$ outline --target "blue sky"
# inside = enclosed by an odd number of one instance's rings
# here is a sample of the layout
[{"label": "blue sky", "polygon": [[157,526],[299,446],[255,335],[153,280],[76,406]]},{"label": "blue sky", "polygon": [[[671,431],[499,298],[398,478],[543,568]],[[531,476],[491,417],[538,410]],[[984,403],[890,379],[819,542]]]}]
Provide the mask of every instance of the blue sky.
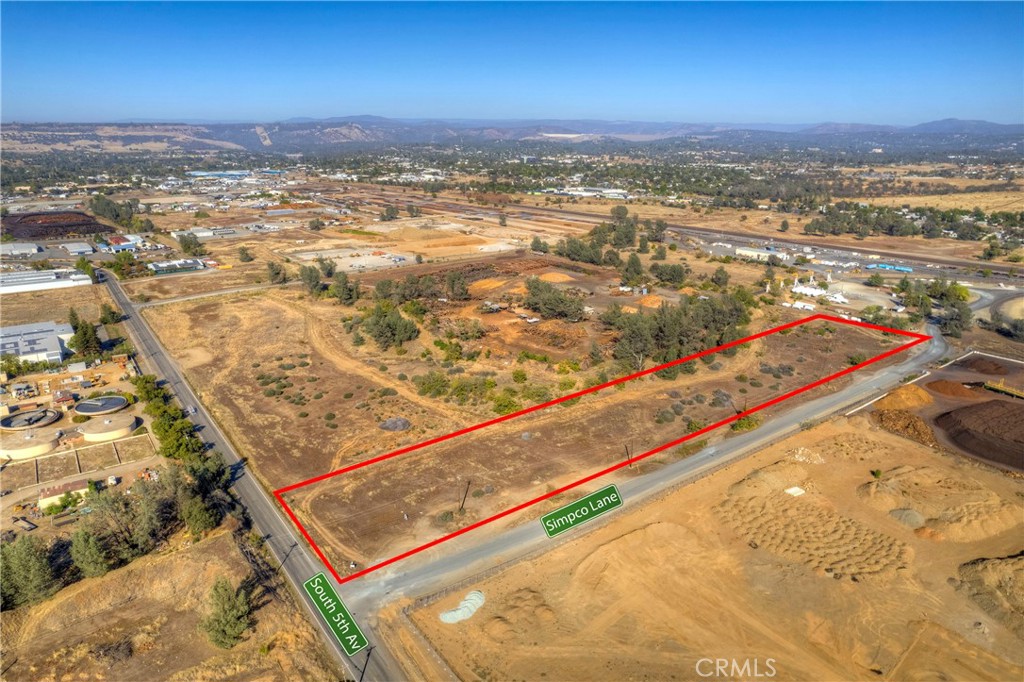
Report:
[{"label": "blue sky", "polygon": [[808,123],[826,121],[908,124],[949,117],[1024,122],[1024,3],[686,3],[682,4],[498,3],[44,3],[2,2],[0,117],[4,121],[108,121],[129,119],[274,121],[299,116],[321,117],[366,114],[394,117],[479,118],[586,118],[660,121]]}]

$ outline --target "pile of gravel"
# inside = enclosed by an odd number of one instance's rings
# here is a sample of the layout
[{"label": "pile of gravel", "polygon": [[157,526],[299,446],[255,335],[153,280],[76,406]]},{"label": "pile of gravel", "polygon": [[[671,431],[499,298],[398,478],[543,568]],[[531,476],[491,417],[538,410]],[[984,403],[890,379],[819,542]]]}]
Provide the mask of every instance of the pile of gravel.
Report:
[{"label": "pile of gravel", "polygon": [[380,423],[380,428],[386,431],[403,431],[409,429],[411,425],[410,421],[401,417],[392,417]]},{"label": "pile of gravel", "polygon": [[914,529],[920,528],[925,525],[926,520],[922,514],[916,510],[911,508],[901,508],[890,510],[889,515],[898,521]]}]

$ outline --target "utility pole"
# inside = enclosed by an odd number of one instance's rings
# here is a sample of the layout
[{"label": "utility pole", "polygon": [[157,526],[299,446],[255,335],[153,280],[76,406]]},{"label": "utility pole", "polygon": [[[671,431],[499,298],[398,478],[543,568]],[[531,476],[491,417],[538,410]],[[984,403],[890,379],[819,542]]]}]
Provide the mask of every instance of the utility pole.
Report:
[{"label": "utility pole", "polygon": [[627,461],[628,462],[629,462],[628,466],[631,470],[633,466],[633,464],[630,460],[631,456],[629,450],[628,444],[624,444],[625,457]]},{"label": "utility pole", "polygon": [[360,673],[359,682],[362,682],[369,663],[370,657],[375,646],[371,645],[367,650],[367,655],[366,660],[362,669]]},{"label": "utility pole", "polygon": [[459,508],[459,512],[463,511],[466,500],[468,496],[471,484],[471,480],[467,480],[466,490],[465,491]]}]

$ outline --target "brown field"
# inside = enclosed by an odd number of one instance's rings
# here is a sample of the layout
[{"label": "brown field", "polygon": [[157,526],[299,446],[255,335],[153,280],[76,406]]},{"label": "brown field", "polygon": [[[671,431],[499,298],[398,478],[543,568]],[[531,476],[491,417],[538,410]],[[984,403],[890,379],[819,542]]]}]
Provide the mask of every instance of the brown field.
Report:
[{"label": "brown field", "polygon": [[104,285],[89,285],[56,290],[48,290],[4,295],[0,317],[4,326],[8,326],[48,321],[66,322],[69,308],[74,308],[81,318],[93,321],[98,321],[101,303],[113,303]]},{"label": "brown field", "polygon": [[[321,547],[333,556],[335,567],[353,559],[365,564],[377,562],[554,489],[621,460],[623,442],[636,454],[685,435],[688,420],[709,424],[840,369],[852,352],[879,354],[883,345],[871,333],[842,327],[825,341],[813,332],[822,326],[814,323],[787,336],[774,335],[755,342],[731,358],[716,353],[692,375],[682,373],[677,380],[645,379],[583,398],[579,405],[559,406],[360,470],[290,493],[288,499]],[[620,478],[647,473],[681,456],[668,451],[617,474]],[[792,375],[773,376],[759,371],[760,363],[787,356],[795,358]],[[820,390],[807,393],[783,407],[767,410],[764,419],[810,397],[840,389],[851,380],[847,376]],[[574,492],[569,498],[549,501],[530,513],[530,519],[577,496]],[[459,490],[468,483],[472,497],[459,512]],[[340,502],[359,495],[368,501],[357,509]],[[746,373],[758,386],[733,377]],[[727,429],[710,437],[717,440],[727,434]],[[726,395],[716,399],[716,391],[725,391]]]},{"label": "brown field", "polygon": [[[659,500],[614,518],[604,526],[536,559],[519,562],[491,577],[466,583],[411,611],[411,617],[444,662],[461,680],[534,679],[584,680],[635,677],[640,664],[646,679],[697,678],[696,665],[700,658],[758,659],[762,672],[771,658],[779,679],[947,679],[1018,680],[1024,671],[1021,638],[1013,629],[1024,603],[1012,586],[1013,563],[995,563],[977,580],[963,568],[978,557],[1006,557],[1020,551],[1020,514],[977,520],[972,511],[979,508],[1012,509],[1024,492],[1021,481],[880,431],[863,415],[831,422],[799,434]],[[475,588],[484,592],[486,603],[467,621],[449,626],[437,618]],[[407,660],[427,680],[444,672],[423,667],[432,656],[416,650]],[[910,498],[893,501],[887,484],[908,475]],[[915,530],[904,507],[915,507],[922,522]],[[795,498],[782,491],[800,485],[807,493]],[[884,472],[878,481],[869,473],[874,468]]]},{"label": "brown field", "polygon": [[73,476],[79,473],[78,466],[74,452],[62,453],[38,458],[39,483],[45,483]]},{"label": "brown field", "polygon": [[0,480],[4,489],[16,490],[37,484],[36,473],[36,461],[13,462],[4,466],[0,475]]},{"label": "brown field", "polygon": [[1009,211],[1018,212],[1024,209],[1024,191],[961,192],[942,194],[916,195],[860,198],[851,200],[882,206],[900,207],[906,205],[913,207],[932,207],[940,209],[957,209],[972,210],[977,207],[986,212],[995,211]]},{"label": "brown field", "polygon": [[203,294],[264,283],[267,279],[266,266],[257,266],[252,263],[246,266],[220,270],[210,269],[198,272],[128,280],[122,284],[127,295],[136,301],[156,301]]},{"label": "brown field", "polygon": [[144,459],[156,453],[151,438],[147,433],[136,437],[117,441],[115,441],[114,446],[122,463],[127,463]]},{"label": "brown field", "polygon": [[[170,546],[99,578],[87,578],[70,585],[42,604],[5,613],[2,628],[6,680],[35,680],[106,679],[117,680],[296,680],[326,681],[340,679],[342,675],[323,648],[322,641],[280,580],[267,589],[257,586],[255,592],[255,628],[246,633],[244,641],[227,651],[214,647],[197,628],[208,607],[208,594],[215,579],[226,576],[236,585],[251,572],[228,531],[220,531],[192,546],[182,536],[172,538]],[[104,653],[117,647],[130,653],[123,657]]]},{"label": "brown field", "polygon": [[[377,429],[377,422],[392,415],[420,415],[420,435],[449,422],[440,406],[423,405],[408,382],[396,379],[398,370],[380,371],[381,361],[395,359],[393,351],[385,358],[368,349],[365,353],[350,354],[351,342],[338,323],[345,310],[329,303],[310,303],[307,297],[286,289],[247,295],[232,295],[217,299],[172,304],[145,309],[145,315],[173,355],[183,359],[186,374],[235,444],[250,458],[258,475],[275,488],[331,469],[343,455],[368,450],[367,433],[381,433],[380,443],[396,444],[410,439],[411,434],[385,435]],[[289,398],[302,393],[301,406],[280,396],[265,397],[264,390],[275,385],[260,386],[260,375],[270,375],[290,384]],[[338,428],[331,428],[325,414],[336,413]],[[381,388],[393,388],[397,396],[379,397]],[[355,409],[359,405],[373,401],[373,409]]]},{"label": "brown field", "polygon": [[83,473],[89,473],[109,467],[115,466],[119,463],[113,445],[109,443],[104,443],[98,445],[80,448],[77,452]]},{"label": "brown field", "polygon": [[[851,235],[825,237],[805,235],[801,228],[804,221],[811,220],[810,216],[784,216],[769,211],[723,208],[709,210],[702,208],[698,212],[691,207],[675,208],[661,205],[660,199],[650,198],[631,202],[628,208],[642,219],[663,219],[671,223],[749,235],[753,238],[797,239],[806,243],[857,250],[863,248],[922,256],[933,255],[950,258],[975,260],[982,250],[980,243],[941,238],[926,240],[922,237],[900,237],[874,236],[860,240]],[[562,204],[565,215],[542,213],[531,214],[531,219],[522,223],[525,235],[540,234],[544,239],[555,240],[569,234],[578,235],[591,229],[597,221],[607,219],[610,209],[623,202],[602,199],[584,198]],[[529,213],[532,207],[557,208],[542,197],[530,195],[509,195],[509,200],[516,203],[505,208],[513,216],[521,212]],[[360,186],[357,190],[382,201],[398,201],[387,189],[374,186]],[[467,204],[462,194],[450,193],[437,198],[438,207],[448,203]],[[444,216],[456,216],[462,213],[461,209],[429,209]],[[778,232],[783,218],[789,219],[791,227],[788,233]],[[728,241],[742,245],[742,237],[729,235]],[[581,212],[593,214],[586,219],[569,213]],[[1022,193],[1008,193],[1019,198]],[[902,196],[897,205],[904,203]]]}]

